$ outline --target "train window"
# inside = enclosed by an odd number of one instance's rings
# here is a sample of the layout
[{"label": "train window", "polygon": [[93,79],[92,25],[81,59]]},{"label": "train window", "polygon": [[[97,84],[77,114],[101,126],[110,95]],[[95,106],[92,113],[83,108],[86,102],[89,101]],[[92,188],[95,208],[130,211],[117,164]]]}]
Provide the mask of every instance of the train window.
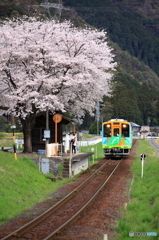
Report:
[{"label": "train window", "polygon": [[114,128],[114,136],[118,136],[119,132],[119,129],[118,128]]},{"label": "train window", "polygon": [[104,127],[104,137],[111,137],[111,124],[106,124]]},{"label": "train window", "polygon": [[122,136],[125,137],[129,137],[129,125],[127,124],[122,124]]}]

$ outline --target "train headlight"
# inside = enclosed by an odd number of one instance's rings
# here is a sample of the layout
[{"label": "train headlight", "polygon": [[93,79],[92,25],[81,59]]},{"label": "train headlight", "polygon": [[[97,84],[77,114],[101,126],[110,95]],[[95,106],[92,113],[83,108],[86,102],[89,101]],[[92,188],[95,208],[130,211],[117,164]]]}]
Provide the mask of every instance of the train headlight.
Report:
[{"label": "train headlight", "polygon": [[125,124],[123,124],[123,128],[126,128],[127,125]]},{"label": "train headlight", "polygon": [[112,125],[108,124],[106,126],[107,128],[111,128],[109,127]]}]

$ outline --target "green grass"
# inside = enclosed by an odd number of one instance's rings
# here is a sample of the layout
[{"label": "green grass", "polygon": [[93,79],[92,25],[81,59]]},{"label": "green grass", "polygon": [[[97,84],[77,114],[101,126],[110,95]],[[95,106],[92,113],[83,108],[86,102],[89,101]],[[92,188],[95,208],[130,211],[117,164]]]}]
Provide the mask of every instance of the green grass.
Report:
[{"label": "green grass", "polygon": [[14,142],[13,139],[0,139],[0,147],[13,147]]},{"label": "green grass", "polygon": [[82,133],[81,135],[80,133],[80,136],[82,139],[84,141],[89,138],[92,138],[96,136],[90,134],[86,134]]},{"label": "green grass", "polygon": [[[138,232],[157,232],[158,236],[154,237],[142,236],[134,236],[132,239],[136,240],[140,239],[144,240],[159,239],[159,162],[159,158],[155,156],[155,150],[144,140],[140,140],[137,154],[134,159],[131,171],[133,172],[134,178],[133,184],[131,185],[130,202],[129,202],[126,210],[122,210],[124,214],[123,218],[119,220],[117,228],[115,229],[117,232],[117,237],[113,240],[127,240],[131,239],[129,236],[129,231]],[[18,215],[25,210],[31,208],[36,203],[49,198],[49,194],[64,185],[74,180],[76,178],[69,179],[65,179],[54,182],[50,181],[46,176],[39,172],[37,165],[27,158],[21,158],[17,160],[14,160],[13,154],[2,152],[0,150],[0,224],[1,224]],[[94,159],[91,157],[90,165],[97,162],[104,157],[103,150],[101,147],[101,142],[95,145],[87,147],[81,147],[81,152],[91,152],[91,148],[94,147]],[[147,155],[144,166],[144,174],[142,179],[141,177],[141,165],[140,156],[143,152]],[[62,171],[62,166],[59,166],[59,171]]]},{"label": "green grass", "polygon": [[[13,133],[10,133],[0,132],[0,147],[12,147],[14,143],[13,138]],[[15,139],[23,138],[23,133],[14,133]],[[5,138],[7,139],[2,139]]]},{"label": "green grass", "polygon": [[[13,137],[13,133],[0,132],[0,138],[3,138],[1,137],[6,138],[12,138]],[[14,136],[17,138],[23,138],[23,133],[21,132],[17,133],[14,133]]]},{"label": "green grass", "polygon": [[[134,175],[134,179],[133,183],[131,187],[131,199],[128,205],[123,218],[119,221],[117,229],[118,235],[115,239],[120,240],[130,240],[129,233],[130,231],[137,232],[156,232],[158,235],[156,236],[135,236],[131,239],[137,240],[139,239],[146,240],[155,239],[159,239],[159,158],[155,156],[155,150],[150,146],[148,142],[144,140],[140,140],[137,156],[134,158],[133,165],[131,169]],[[140,154],[144,153],[147,155],[146,159],[144,163],[144,171],[143,178],[141,178],[141,167]]]},{"label": "green grass", "polygon": [[[38,167],[33,161],[27,158],[18,158],[18,160],[14,160],[14,156],[13,154],[0,151],[0,224],[2,224],[21,213],[25,210],[31,208],[35,204],[48,198],[49,198],[49,193],[53,192],[64,185],[70,182],[75,180],[80,174],[79,174],[73,178],[69,179],[64,179],[54,182],[47,178],[48,177],[39,172]],[[101,143],[89,147],[82,147],[82,152],[91,152],[90,148],[93,147],[95,150],[95,158],[91,157],[90,161],[90,165],[96,162],[104,156],[101,147]],[[62,173],[62,168],[63,168],[62,164],[58,166],[59,173]]]},{"label": "green grass", "polygon": [[6,135],[2,132],[0,132],[0,138],[4,138],[5,136]]},{"label": "green grass", "polygon": [[[94,145],[88,146],[81,146],[80,149],[81,152],[94,152],[94,156],[90,157],[90,166],[95,163],[99,161],[100,159],[104,157],[104,153],[102,147],[101,142],[98,143]],[[91,149],[93,148],[94,150],[92,151]]]},{"label": "green grass", "polygon": [[[137,240],[140,239],[144,240],[159,239],[159,165],[159,158],[155,156],[155,150],[144,140],[140,140],[138,151],[131,168],[134,176],[134,180],[131,186],[130,201],[124,213],[124,217],[118,221],[118,226],[115,230],[117,231],[117,237],[113,240],[130,240],[129,233],[130,231],[137,232],[157,232],[158,236],[154,237],[142,236],[135,236],[131,239]],[[69,179],[65,179],[54,182],[50,181],[46,176],[39,172],[38,167],[29,158],[19,158],[18,160],[14,160],[13,154],[2,152],[0,150],[0,224],[1,224],[18,215],[25,210],[31,208],[36,203],[49,198],[49,194],[64,185],[74,180],[76,178]],[[87,147],[81,147],[81,152],[91,152],[91,148],[94,147],[94,162],[92,156],[90,165],[97,162],[100,159],[104,157],[103,150],[101,147],[101,142],[95,145]],[[144,166],[144,174],[142,179],[141,177],[141,165],[140,156],[143,152],[147,155]],[[62,166],[59,166],[59,170],[62,171]]]},{"label": "green grass", "polygon": [[49,198],[49,193],[53,192],[62,186],[73,180],[74,179],[63,179],[57,182],[53,182],[47,178],[43,174],[39,172],[38,167],[34,162],[27,158],[19,158],[18,160],[14,160],[13,154],[0,151],[0,224],[1,224],[18,215],[25,210],[30,208],[36,203],[44,200]]}]

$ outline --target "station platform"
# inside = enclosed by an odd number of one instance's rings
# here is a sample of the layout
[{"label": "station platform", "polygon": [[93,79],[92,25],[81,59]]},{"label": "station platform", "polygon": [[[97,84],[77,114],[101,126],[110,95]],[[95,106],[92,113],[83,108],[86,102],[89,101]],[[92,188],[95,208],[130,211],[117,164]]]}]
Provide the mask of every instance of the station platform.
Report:
[{"label": "station platform", "polygon": [[85,170],[89,167],[89,163],[90,157],[95,153],[91,152],[79,152],[81,153],[71,154],[64,154],[61,156],[52,156],[48,158],[46,156],[42,156],[41,154],[41,171],[45,174],[47,174],[49,171],[49,162],[58,160],[61,162],[63,162],[63,169],[62,176],[63,178],[67,178],[72,177],[84,170]]},{"label": "station platform", "polygon": [[[84,170],[86,170],[89,166],[89,157],[93,155],[95,153],[91,152],[84,152],[86,153],[81,153],[73,154],[72,156],[68,155],[70,156],[65,156],[63,159],[64,166],[63,171],[63,177],[70,177],[74,176]],[[69,164],[71,164],[70,169],[69,168]]]}]

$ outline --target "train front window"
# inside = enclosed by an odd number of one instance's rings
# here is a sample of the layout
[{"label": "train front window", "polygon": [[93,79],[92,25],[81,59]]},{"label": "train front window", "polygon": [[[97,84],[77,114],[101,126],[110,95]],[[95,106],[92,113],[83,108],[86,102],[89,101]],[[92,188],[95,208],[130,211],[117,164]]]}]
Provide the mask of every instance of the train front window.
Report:
[{"label": "train front window", "polygon": [[104,137],[111,137],[111,124],[105,124],[104,127]]},{"label": "train front window", "polygon": [[129,125],[128,124],[124,124],[123,122],[122,127],[122,136],[125,137],[129,137]]},{"label": "train front window", "polygon": [[118,136],[119,134],[119,129],[118,128],[114,128],[114,136]]}]

